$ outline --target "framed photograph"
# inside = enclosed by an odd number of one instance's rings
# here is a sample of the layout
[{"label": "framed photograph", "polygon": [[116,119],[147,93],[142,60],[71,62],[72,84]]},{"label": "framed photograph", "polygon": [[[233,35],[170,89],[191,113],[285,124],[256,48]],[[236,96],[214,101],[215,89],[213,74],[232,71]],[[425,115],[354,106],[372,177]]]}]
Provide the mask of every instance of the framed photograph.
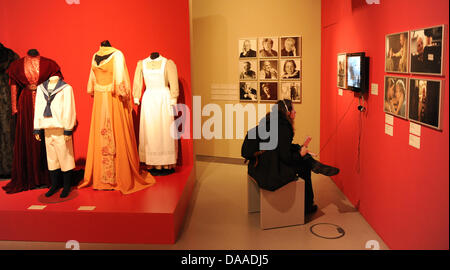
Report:
[{"label": "framed photograph", "polygon": [[432,80],[412,78],[409,82],[410,83],[409,104],[409,109],[408,118],[412,121],[437,129],[441,130],[441,124],[442,86],[442,80]]},{"label": "framed photograph", "polygon": [[402,73],[408,73],[409,61],[408,63],[409,55],[409,32],[403,32],[401,33],[391,34],[386,36],[385,41],[386,42],[385,47],[385,72]]},{"label": "framed photograph", "polygon": [[404,77],[385,76],[384,99],[384,112],[403,118],[407,119],[407,106],[408,102],[407,100],[409,95],[407,89],[408,91],[408,78]]},{"label": "framed photograph", "polygon": [[343,89],[347,88],[347,73],[346,75],[347,67],[347,60],[346,53],[340,53],[342,54],[338,54],[337,65],[337,87],[339,88],[343,88]]},{"label": "framed photograph", "polygon": [[437,75],[439,76],[443,75],[443,59],[444,50],[443,52],[444,44],[444,25],[410,31],[410,72],[417,74]]},{"label": "framed photograph", "polygon": [[260,60],[259,63],[259,79],[262,80],[277,80],[278,78],[278,60],[272,60],[266,59],[268,60]]},{"label": "framed photograph", "polygon": [[279,99],[288,99],[296,103],[301,103],[302,99],[301,86],[301,82],[282,82],[280,88]]},{"label": "framed photograph", "polygon": [[300,36],[294,36],[292,37],[281,37],[280,40],[280,56],[283,57],[301,57],[302,55],[302,40]]},{"label": "framed photograph", "polygon": [[263,101],[277,101],[278,99],[278,83],[276,82],[260,82],[259,92],[260,100]]},{"label": "framed photograph", "polygon": [[279,49],[278,42],[278,37],[264,37],[258,39],[258,49],[259,49],[258,53],[260,58],[277,58],[278,56],[278,47]]},{"label": "framed photograph", "polygon": [[255,101],[255,103],[258,99],[257,94],[257,82],[249,82],[245,81],[247,82],[240,82],[239,86],[240,90],[240,101]]},{"label": "framed photograph", "polygon": [[300,80],[301,78],[301,59],[297,59],[293,58],[295,59],[284,59],[280,60],[280,68],[279,66],[280,74],[280,78],[283,80]]},{"label": "framed photograph", "polygon": [[257,39],[255,38],[247,38],[245,39],[240,39],[238,43],[239,55],[240,58],[256,58],[257,46]]},{"label": "framed photograph", "polygon": [[239,78],[241,80],[257,80],[257,60],[247,59],[245,60],[240,60],[239,63],[239,69],[240,73]]}]

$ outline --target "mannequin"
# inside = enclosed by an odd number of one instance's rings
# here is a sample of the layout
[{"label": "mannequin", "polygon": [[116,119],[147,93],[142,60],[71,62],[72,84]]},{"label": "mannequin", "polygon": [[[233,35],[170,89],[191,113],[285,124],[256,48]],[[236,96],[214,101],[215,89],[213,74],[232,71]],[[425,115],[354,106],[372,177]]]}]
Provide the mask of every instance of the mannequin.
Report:
[{"label": "mannequin", "polygon": [[[171,107],[176,105],[179,92],[177,68],[174,62],[162,56],[157,52],[152,52],[150,57],[138,62],[134,78],[133,93],[135,105],[139,105],[142,96],[141,116],[140,120],[139,151],[140,161],[147,165],[147,169],[153,176],[163,176],[171,174],[175,172],[177,153],[177,142],[173,137],[172,124],[174,120],[173,115],[173,107]],[[145,84],[146,88],[143,95],[142,92]]]},{"label": "mannequin", "polygon": [[17,117],[17,122],[15,132],[14,151],[11,175],[11,180],[3,189],[8,193],[15,193],[36,188],[44,187],[48,187],[50,183],[48,172],[44,140],[38,142],[33,135],[34,125],[33,121],[34,117],[35,105],[37,86],[47,80],[52,76],[58,76],[62,79],[62,75],[58,65],[55,61],[39,55],[39,52],[35,49],[31,49],[26,56],[12,63],[7,71],[10,80],[11,88],[11,113]]},{"label": "mannequin", "polygon": [[[95,56],[95,60],[97,63],[97,65],[101,64],[99,63],[103,61],[104,61],[104,60],[109,58],[112,54],[112,53],[108,54],[105,55],[101,56],[100,56],[96,54]],[[109,41],[107,40],[101,42],[101,47],[112,47]]]},{"label": "mannequin", "polygon": [[110,46],[109,42],[104,42],[92,58],[90,74],[87,89],[88,94],[92,95],[94,99],[92,111],[84,179],[78,188],[90,186],[94,189],[101,190],[117,190],[125,194],[129,194],[151,186],[156,182],[148,172],[141,174],[135,134],[133,124],[132,113],[133,107],[128,70],[123,53],[119,50]]},{"label": "mannequin", "polygon": [[[63,185],[63,190],[60,195],[60,199],[68,196],[71,190],[72,178],[72,174],[75,164],[73,150],[72,134],[76,123],[76,115],[73,91],[72,87],[66,83],[58,76],[52,76],[46,81],[39,85],[37,90],[34,120],[34,132],[36,140],[41,141],[40,132],[44,129],[48,169],[51,182],[51,188],[44,196],[49,197],[56,193]],[[60,178],[61,173],[63,179],[62,184]]]},{"label": "mannequin", "polygon": [[151,59],[153,60],[159,57],[161,55],[157,52],[152,52],[150,56]]},{"label": "mannequin", "polygon": [[13,153],[14,135],[14,128],[15,122],[12,117],[11,110],[11,88],[9,84],[9,77],[6,72],[7,68],[16,60],[20,57],[12,50],[5,47],[0,42],[0,178],[9,179],[11,176],[11,170]]}]

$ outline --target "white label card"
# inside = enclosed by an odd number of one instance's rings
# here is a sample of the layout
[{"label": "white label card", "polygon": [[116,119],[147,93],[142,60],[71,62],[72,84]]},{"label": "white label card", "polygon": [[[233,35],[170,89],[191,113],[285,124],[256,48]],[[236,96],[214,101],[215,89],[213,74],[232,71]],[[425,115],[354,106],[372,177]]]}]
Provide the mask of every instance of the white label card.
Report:
[{"label": "white label card", "polygon": [[393,126],[386,124],[385,125],[385,133],[391,136],[393,136]]},{"label": "white label card", "polygon": [[378,84],[372,83],[371,86],[371,94],[374,95],[378,95]]},{"label": "white label card", "polygon": [[410,123],[410,133],[420,137],[421,135],[421,125],[411,122]]},{"label": "white label card", "polygon": [[412,134],[410,134],[409,139],[409,144],[414,147],[418,149],[420,149],[420,137],[416,136]]},{"label": "white label card", "polygon": [[393,116],[389,114],[385,114],[385,123],[390,125],[393,126],[394,124],[394,118]]},{"label": "white label card", "polygon": [[339,88],[338,90],[338,94],[341,96],[343,96],[343,89]]},{"label": "white label card", "polygon": [[30,205],[32,206],[28,207],[28,210],[42,210],[46,208],[46,205]]}]

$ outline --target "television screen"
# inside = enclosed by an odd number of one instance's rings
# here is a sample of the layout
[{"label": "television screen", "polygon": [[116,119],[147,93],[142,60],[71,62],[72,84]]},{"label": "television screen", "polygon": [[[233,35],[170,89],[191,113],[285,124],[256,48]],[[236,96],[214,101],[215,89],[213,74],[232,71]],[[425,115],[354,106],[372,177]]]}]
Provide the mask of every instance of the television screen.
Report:
[{"label": "television screen", "polygon": [[354,56],[348,56],[347,61],[347,83],[348,87],[357,88],[361,88],[361,63],[362,57],[361,55],[358,55]]}]

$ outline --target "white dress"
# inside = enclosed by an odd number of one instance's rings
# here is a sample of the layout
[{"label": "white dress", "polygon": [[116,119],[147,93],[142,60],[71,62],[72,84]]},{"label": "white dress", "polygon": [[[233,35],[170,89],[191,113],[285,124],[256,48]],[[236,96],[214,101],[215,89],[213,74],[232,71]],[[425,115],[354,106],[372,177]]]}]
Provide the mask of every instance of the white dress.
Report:
[{"label": "white dress", "polygon": [[[142,64],[142,71],[146,87],[145,91],[142,98],[139,137],[139,152],[140,160],[148,165],[170,165],[176,163],[177,155],[177,146],[174,137],[174,131],[172,131],[174,118],[172,110],[170,90],[165,80],[165,67],[168,60],[161,56],[153,60],[147,57]],[[152,61],[162,61],[159,69],[148,69],[147,64]]]}]

